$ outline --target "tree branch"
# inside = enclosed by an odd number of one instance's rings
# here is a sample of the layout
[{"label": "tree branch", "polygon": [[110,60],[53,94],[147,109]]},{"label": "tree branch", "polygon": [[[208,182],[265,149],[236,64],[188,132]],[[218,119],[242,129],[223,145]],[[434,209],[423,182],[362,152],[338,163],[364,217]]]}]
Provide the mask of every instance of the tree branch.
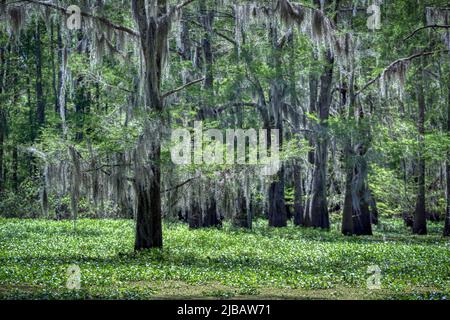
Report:
[{"label": "tree branch", "polygon": [[188,5],[193,2],[197,0],[185,0],[185,1],[177,5],[176,8],[178,10],[182,9],[183,7]]},{"label": "tree branch", "polygon": [[187,180],[175,186],[170,188],[163,191],[162,192],[164,193],[169,192],[173,190],[178,189],[191,182],[194,180],[199,178],[199,176],[195,177],[194,177]]},{"label": "tree branch", "polygon": [[[81,12],[80,14],[84,17],[91,18],[99,21],[105,25],[116,30],[124,32],[129,34],[135,37],[140,37],[139,33],[136,31],[127,27],[116,24],[107,19],[103,17],[96,16],[85,12]],[[35,0],[22,0],[29,3],[43,6],[54,9],[60,11],[65,15],[69,16],[71,14],[68,14],[66,8],[60,6],[52,3]]]},{"label": "tree branch", "polygon": [[277,48],[282,49],[286,44],[287,43],[292,40],[293,33],[292,28],[289,28],[287,32],[278,40],[277,44]]},{"label": "tree branch", "polygon": [[192,81],[184,85],[170,91],[167,91],[169,92],[163,94],[162,97],[164,99],[171,95],[180,91],[192,85],[196,84],[205,80],[205,77],[203,77],[203,78]]},{"label": "tree branch", "polygon": [[[231,38],[221,32],[216,29],[213,29],[212,31],[219,36],[231,43],[235,46],[237,45],[237,42]],[[204,28],[204,26],[196,21],[191,19],[187,19],[189,20],[184,20],[186,21],[202,28]]]},{"label": "tree branch", "polygon": [[377,76],[365,84],[359,91],[355,93],[355,97],[357,96],[382,77],[385,73],[393,68],[398,64],[405,61],[410,61],[416,58],[420,57],[433,55],[440,52],[448,52],[448,50],[439,50],[441,51],[423,52],[414,54],[408,57],[399,59],[393,62],[387,67]]},{"label": "tree branch", "polygon": [[258,106],[258,104],[253,102],[229,102],[229,103],[219,106],[213,110],[216,114],[223,112],[226,109],[232,107],[253,107],[257,108]]},{"label": "tree branch", "polygon": [[436,28],[442,28],[449,29],[450,27],[450,25],[441,25],[436,24],[432,25],[429,25],[421,27],[415,30],[402,41],[406,41],[413,37],[419,32],[423,30],[428,28],[432,28],[433,30]]}]

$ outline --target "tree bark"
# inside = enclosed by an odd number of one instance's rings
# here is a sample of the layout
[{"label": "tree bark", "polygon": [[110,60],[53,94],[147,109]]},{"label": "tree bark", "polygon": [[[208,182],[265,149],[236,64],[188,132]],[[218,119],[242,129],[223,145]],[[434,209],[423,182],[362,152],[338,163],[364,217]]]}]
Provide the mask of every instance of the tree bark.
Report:
[{"label": "tree bark", "polygon": [[188,224],[190,229],[197,229],[202,227],[203,223],[203,214],[200,202],[199,201],[199,195],[201,195],[201,191],[200,186],[201,182],[199,180],[199,185],[193,185],[190,189],[191,194],[190,199],[191,197],[191,202],[189,210],[187,214],[188,216],[187,215]]},{"label": "tree bark", "polygon": [[[50,22],[50,45],[52,74],[52,86],[54,97],[54,110],[57,115],[59,113],[58,98],[57,79],[57,75],[55,53],[55,45],[54,28],[54,24],[52,19]],[[59,32],[58,30],[58,36],[57,36],[59,39]],[[58,41],[57,39],[56,42]]]},{"label": "tree bark", "polygon": [[276,227],[283,227],[287,226],[287,217],[286,206],[284,196],[284,166],[282,166],[275,181],[270,184],[268,196],[269,198],[269,206],[268,210],[269,218],[269,226]]},{"label": "tree bark", "polygon": [[[311,114],[317,114],[317,99],[319,83],[318,75],[315,71],[311,70],[309,73],[309,107],[308,112]],[[310,132],[308,132],[307,137],[310,149],[308,153],[308,161],[311,165],[314,168],[315,158],[315,154],[314,149],[315,145],[314,134],[314,127],[310,122],[309,126]],[[311,226],[310,207],[310,201],[307,200],[304,214],[303,225],[308,227]],[[310,197],[312,190],[312,186],[313,180],[312,178],[309,184],[308,194]],[[313,60],[317,60],[317,56],[313,51],[312,58]],[[314,169],[313,169],[309,173],[312,177]],[[306,124],[306,115],[304,118]]]},{"label": "tree bark", "polygon": [[[167,41],[168,33],[170,28],[171,16],[168,11],[167,4],[167,0],[157,0],[157,12],[152,15],[146,8],[146,0],[132,0],[132,9],[136,23],[139,29],[141,43],[141,47],[143,54],[145,69],[145,98],[146,105],[144,109],[150,108],[159,117],[158,121],[163,118],[163,101],[161,93],[161,80],[165,57],[166,59]],[[158,247],[162,247],[162,231],[161,198],[160,190],[161,182],[161,170],[160,166],[161,158],[161,145],[162,131],[161,124],[158,124],[155,134],[154,133],[153,149],[148,159],[151,164],[152,175],[151,179],[140,179],[138,170],[135,180],[136,187],[135,188],[138,201],[137,212],[135,250]]]},{"label": "tree bark", "polygon": [[418,117],[419,148],[418,153],[418,161],[417,165],[418,171],[418,187],[416,204],[414,217],[413,228],[413,233],[416,234],[423,235],[427,234],[426,214],[425,203],[425,161],[423,153],[424,149],[424,138],[425,130],[424,126],[425,118],[425,101],[423,85],[423,76],[422,74],[423,70],[418,71],[421,75],[417,82]]},{"label": "tree bark", "polygon": [[[266,123],[266,129],[274,129],[278,129],[279,135],[279,145],[281,149],[283,145],[283,126],[282,101],[285,89],[285,84],[282,77],[281,62],[281,49],[278,45],[278,32],[277,23],[274,18],[270,24],[269,35],[272,42],[272,55],[269,60],[269,63],[276,73],[275,79],[272,80],[270,84],[270,105],[267,106],[271,109],[266,111],[269,115],[270,123]],[[285,187],[284,166],[282,163],[281,167],[277,174],[277,176],[270,186],[268,194],[268,210],[269,226],[276,227],[283,227],[287,226],[287,216],[285,199],[284,194]],[[268,131],[267,139],[268,143],[268,147],[270,148],[271,135],[269,130]]]},{"label": "tree bark", "polygon": [[379,223],[379,217],[376,199],[375,198],[371,190],[369,190],[369,201],[370,213],[371,223],[374,225],[378,225]]},{"label": "tree bark", "polygon": [[58,24],[57,29],[58,58],[59,69],[58,70],[58,75],[57,98],[57,112],[59,113],[61,120],[63,135],[64,139],[67,133],[66,114],[66,77],[67,55],[67,50],[63,43],[60,24]]},{"label": "tree bark", "polygon": [[353,221],[353,235],[372,235],[372,231],[371,214],[369,208],[369,203],[368,198],[369,196],[367,184],[367,162],[364,156],[366,152],[365,147],[361,144],[357,153],[358,158],[357,163],[355,166],[352,187]]},{"label": "tree bark", "polygon": [[304,217],[303,194],[301,170],[301,169],[300,165],[296,163],[293,168],[294,172],[294,208],[294,223],[296,226],[300,226],[304,225]]},{"label": "tree bark", "polygon": [[6,125],[6,121],[3,109],[0,106],[0,197],[4,190],[4,172],[3,168],[4,150],[4,128]]},{"label": "tree bark", "polygon": [[[214,71],[213,67],[214,61],[212,43],[212,32],[215,14],[212,10],[208,9],[206,0],[200,0],[200,7],[201,15],[200,22],[203,27],[203,31],[204,33],[202,41],[202,47],[204,58],[204,72],[205,78],[203,87],[205,91],[206,95],[205,101],[202,103],[202,107],[200,111],[200,119],[204,120],[208,116],[210,117],[215,115],[212,111],[212,101],[214,93],[213,89],[214,87]],[[221,225],[220,219],[218,219],[216,210],[217,204],[213,194],[209,206],[204,214],[202,226],[205,227],[211,227],[215,226],[217,227]]]},{"label": "tree bark", "polygon": [[202,40],[202,45],[204,57],[205,78],[204,87],[207,90],[211,92],[213,88],[214,75],[213,64],[212,36],[212,32],[215,14],[214,15],[214,11],[208,9],[206,5],[206,0],[202,0],[200,3],[200,8],[202,12],[201,23],[204,29],[204,36]]},{"label": "tree bark", "polygon": [[36,70],[36,82],[35,86],[37,107],[36,110],[36,116],[38,127],[44,126],[45,120],[45,103],[43,93],[42,65],[42,61],[41,38],[41,29],[40,22],[38,19],[36,23],[35,44],[35,48]]},{"label": "tree bark", "polygon": [[239,189],[236,200],[236,209],[237,211],[233,218],[233,225],[236,227],[240,228],[251,229],[252,225],[252,221],[251,212],[247,206],[247,204],[244,192],[240,186]]},{"label": "tree bark", "polygon": [[13,147],[12,156],[12,186],[14,191],[17,192],[18,192],[19,187],[18,174],[18,150],[17,146],[15,146]]},{"label": "tree bark", "polygon": [[[444,231],[444,236],[449,237],[450,235],[450,151],[447,155],[446,170],[446,197],[447,201],[446,210],[445,224]],[[450,133],[450,82],[448,85],[447,116],[447,132]]]},{"label": "tree bark", "polygon": [[[450,150],[447,155],[446,168],[446,209],[445,222],[443,234],[446,237],[450,237]],[[448,92],[447,101],[447,133],[450,134],[450,80],[447,74],[447,88]],[[450,42],[450,33],[448,28],[447,30],[447,38]],[[449,22],[448,12],[446,18],[446,24],[450,23]],[[449,57],[450,58],[450,54],[449,52]],[[449,60],[450,64],[450,59]]]},{"label": "tree bark", "polygon": [[[149,179],[139,179],[137,176],[134,183],[137,200],[136,217],[136,225],[135,250],[140,250],[148,248],[162,248],[162,226],[161,215],[160,172],[160,166],[152,161],[149,167],[147,170],[151,171],[153,176]],[[153,159],[160,159],[160,149],[158,145],[152,151]]]},{"label": "tree bark", "polygon": [[352,194],[353,168],[353,155],[351,149],[351,142],[347,142],[345,152],[345,166],[346,170],[345,191],[344,204],[343,211],[342,226],[341,230],[342,234],[347,235],[353,235],[353,217],[352,219],[353,213]]},{"label": "tree bark", "polygon": [[217,215],[217,203],[215,198],[212,198],[209,204],[208,205],[206,213],[203,222],[203,227],[219,227],[223,224]]},{"label": "tree bark", "polygon": [[[345,235],[372,235],[372,226],[371,213],[369,207],[370,194],[368,188],[367,176],[368,174],[368,167],[365,155],[367,151],[369,141],[365,140],[369,133],[364,124],[360,123],[365,118],[361,107],[359,110],[359,114],[358,118],[355,117],[356,95],[355,97],[354,73],[352,72],[349,84],[349,103],[348,118],[351,124],[354,119],[356,135],[361,141],[353,142],[352,133],[346,138],[345,155],[345,160],[346,176],[344,206],[341,232]],[[348,98],[345,96],[344,101]]]},{"label": "tree bark", "polygon": [[[3,107],[3,101],[0,101],[0,197],[4,190],[4,172],[3,168],[4,156],[4,143],[6,131],[6,114]],[[4,86],[5,64],[6,66],[5,59],[5,48],[1,47],[0,50],[0,98],[2,98],[4,93]]]},{"label": "tree bark", "polygon": [[316,146],[314,154],[314,166],[312,182],[311,199],[308,208],[308,214],[310,221],[310,226],[325,229],[329,229],[330,225],[327,198],[327,168],[328,148],[327,123],[331,102],[331,94],[333,75],[333,71],[334,59],[331,52],[328,51],[326,55],[326,65],[320,79],[320,90],[318,106],[319,123],[315,125],[316,141]]}]

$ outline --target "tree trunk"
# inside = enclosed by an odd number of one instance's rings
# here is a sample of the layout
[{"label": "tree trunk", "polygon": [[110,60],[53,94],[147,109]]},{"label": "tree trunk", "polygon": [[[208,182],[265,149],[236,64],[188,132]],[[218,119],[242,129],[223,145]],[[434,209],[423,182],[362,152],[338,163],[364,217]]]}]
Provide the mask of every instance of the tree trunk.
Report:
[{"label": "tree trunk", "polygon": [[3,83],[4,85],[5,65],[6,65],[5,60],[5,48],[1,47],[0,50],[0,97],[2,100],[0,100],[0,197],[4,189],[4,172],[3,168],[4,150],[4,143],[6,131],[6,114],[3,108],[3,99],[4,90]]},{"label": "tree trunk", "polygon": [[17,146],[15,146],[13,147],[12,156],[12,186],[14,191],[17,192],[18,192],[19,187],[18,176],[18,150]]},{"label": "tree trunk", "polygon": [[314,154],[314,165],[312,186],[310,203],[308,209],[308,215],[310,219],[310,226],[325,229],[329,229],[330,225],[329,218],[327,198],[327,181],[326,177],[327,173],[328,144],[327,129],[327,121],[329,117],[329,111],[331,103],[331,94],[333,75],[333,71],[334,59],[331,52],[327,52],[326,58],[327,64],[320,79],[320,91],[318,107],[319,117],[319,122],[316,126],[316,148]]},{"label": "tree trunk", "polygon": [[283,165],[278,174],[277,181],[272,182],[270,186],[268,195],[269,199],[269,206],[268,210],[269,218],[269,226],[276,227],[283,227],[287,226],[287,217],[286,206],[284,196],[284,167]]},{"label": "tree trunk", "polygon": [[6,121],[3,109],[0,106],[0,197],[4,190],[4,172],[3,168],[4,150],[4,129],[6,125]]},{"label": "tree trunk", "polygon": [[[342,223],[342,233],[345,235],[372,235],[372,214],[370,210],[370,196],[367,184],[367,163],[364,157],[365,152],[358,152],[358,154],[353,156],[358,158],[354,164],[350,163],[346,164],[347,168],[346,177],[346,188],[344,202],[344,207]],[[353,162],[352,158],[350,161]]]},{"label": "tree trunk", "polygon": [[37,106],[36,111],[36,116],[38,127],[44,126],[45,120],[45,103],[43,93],[42,65],[41,34],[40,20],[36,21],[35,45],[36,72],[36,83],[35,85]]},{"label": "tree trunk", "polygon": [[[157,0],[157,11],[154,13],[146,9],[146,0],[132,0],[132,9],[136,23],[138,27],[141,38],[141,47],[143,55],[145,68],[145,98],[146,105],[144,111],[148,108],[155,112],[158,117],[157,122],[163,119],[163,102],[161,94],[161,81],[164,63],[166,56],[168,32],[169,33],[171,18],[167,9],[167,0]],[[161,142],[162,134],[161,122],[154,133],[152,142],[153,148],[149,158],[152,175],[149,179],[140,179],[138,169],[135,176],[136,191],[138,200],[137,212],[135,250],[157,247],[162,247],[162,231],[161,198],[160,190],[161,182]],[[146,123],[150,123],[152,120],[146,118]]]},{"label": "tree trunk", "polygon": [[414,219],[413,228],[413,233],[416,234],[423,235],[427,234],[426,216],[425,203],[425,161],[423,153],[424,147],[424,137],[425,131],[424,127],[425,117],[425,101],[423,85],[423,74],[417,82],[417,89],[418,111],[418,123],[419,143],[418,160],[417,164],[418,172],[418,189],[417,196]]},{"label": "tree trunk", "polygon": [[63,132],[63,137],[65,138],[68,130],[66,122],[66,77],[67,55],[67,50],[63,43],[60,24],[58,24],[57,31],[58,55],[58,61],[59,65],[58,76],[57,99],[57,106],[58,110],[57,111],[60,115]]},{"label": "tree trunk", "polygon": [[236,208],[237,212],[233,218],[233,225],[236,227],[240,228],[251,229],[252,225],[252,220],[250,208],[247,208],[247,200],[246,200],[244,192],[241,187],[239,187],[239,191],[237,195],[236,201],[237,203]]},{"label": "tree trunk", "polygon": [[375,198],[371,190],[369,190],[369,201],[370,211],[371,223],[374,225],[378,225],[379,223],[379,217],[376,199]]},{"label": "tree trunk", "polygon": [[367,163],[364,156],[366,151],[361,149],[365,148],[361,145],[358,151],[358,158],[355,168],[353,179],[352,193],[353,213],[353,235],[372,235],[372,231],[371,214],[369,209],[367,179]]},{"label": "tree trunk", "polygon": [[[212,43],[212,32],[215,14],[214,11],[208,9],[206,0],[202,0],[200,3],[200,9],[201,13],[200,22],[203,27],[204,35],[202,41],[202,46],[204,58],[204,71],[205,79],[203,88],[204,88],[206,94],[205,101],[202,103],[202,107],[200,111],[200,119],[203,120],[208,116],[214,116],[211,105],[214,93],[213,89],[214,83],[214,72],[213,67],[214,61]],[[216,200],[213,194],[203,220],[203,227],[211,227],[215,226],[217,227],[221,226],[221,222],[217,215],[217,207]]]},{"label": "tree trunk", "polygon": [[[447,155],[446,170],[446,197],[447,201],[446,212],[445,223],[444,232],[444,236],[449,237],[450,235],[450,151]],[[450,83],[448,86],[447,114],[447,132],[450,133]]]},{"label": "tree trunk", "polygon": [[[345,153],[346,178],[345,189],[344,207],[341,232],[345,235],[372,235],[372,226],[371,213],[369,207],[369,201],[370,195],[367,181],[368,169],[365,155],[367,151],[369,141],[365,141],[365,137],[370,135],[365,124],[360,124],[363,121],[364,115],[362,108],[359,109],[359,115],[357,119],[355,117],[355,110],[356,100],[354,90],[354,73],[352,72],[349,84],[349,101],[348,120],[356,120],[355,123],[356,136],[361,140],[356,143],[352,142],[352,133],[350,133],[346,140]],[[344,100],[348,99],[345,94]]]},{"label": "tree trunk", "polygon": [[[269,35],[272,42],[272,55],[269,60],[270,65],[275,71],[276,75],[270,84],[270,105],[267,106],[271,109],[268,110],[270,122],[265,124],[265,129],[277,129],[279,133],[279,145],[281,149],[283,145],[283,126],[282,101],[285,89],[285,84],[282,77],[281,62],[281,49],[278,45],[278,32],[277,23],[274,18],[270,24]],[[287,226],[287,216],[285,199],[284,194],[285,188],[284,165],[281,163],[281,169],[278,171],[276,179],[270,184],[268,195],[268,210],[269,226],[276,227],[283,227]],[[270,130],[268,130],[267,139],[269,148],[271,148],[271,135]]]},{"label": "tree trunk", "polygon": [[[190,229],[197,229],[202,227],[203,223],[203,214],[200,202],[199,201],[199,195],[201,195],[201,191],[199,185],[195,185],[190,188],[191,196],[191,204],[188,212],[187,215],[188,224]],[[201,182],[198,183],[201,184]]]},{"label": "tree trunk", "polygon": [[309,213],[311,226],[325,229],[329,229],[329,217],[327,200],[326,189],[327,156],[327,149],[328,145],[327,141],[323,140],[321,142],[317,141],[316,146],[313,176],[313,182],[312,186],[311,199],[309,207]]},{"label": "tree trunk", "polygon": [[[446,198],[447,202],[446,209],[445,223],[443,235],[446,237],[450,237],[450,150],[447,155],[446,168]],[[447,88],[448,92],[447,103],[447,133],[450,134],[450,80],[447,74],[448,83]],[[447,38],[450,42],[450,33],[447,28]],[[446,17],[446,22],[448,25],[448,14]],[[448,56],[450,57],[450,52]],[[450,58],[449,60],[450,63]]]},{"label": "tree trunk", "polygon": [[206,213],[203,222],[203,227],[219,227],[223,224],[222,223],[217,214],[217,203],[215,199],[216,198],[212,198],[210,203],[208,205]]},{"label": "tree trunk", "polygon": [[[59,113],[58,100],[57,78],[57,74],[55,56],[55,43],[59,40],[55,41],[54,32],[54,24],[52,19],[50,22],[50,50],[52,73],[52,86],[54,97],[54,110],[57,115]],[[58,36],[57,36],[59,39],[59,32],[58,30]]]},{"label": "tree trunk", "polygon": [[345,152],[345,166],[346,170],[345,191],[344,206],[343,210],[342,227],[341,232],[345,235],[353,235],[353,218],[352,220],[353,213],[352,194],[353,168],[353,156],[351,148],[351,142],[347,142]]},{"label": "tree trunk", "polygon": [[218,227],[222,225],[221,221],[217,215],[217,205],[216,198],[212,197],[205,213],[205,215],[203,219],[203,227]]},{"label": "tree trunk", "polygon": [[148,170],[153,173],[151,179],[140,179],[136,177],[134,182],[137,201],[136,216],[136,227],[135,250],[139,250],[149,248],[158,248],[162,247],[162,232],[161,209],[160,178],[161,178],[159,161],[160,157],[160,149],[158,145],[152,150],[151,155],[150,163]]},{"label": "tree trunk", "polygon": [[214,11],[208,10],[206,4],[206,0],[202,0],[200,4],[201,13],[202,13],[201,19],[201,23],[204,29],[204,36],[202,40],[202,45],[204,57],[204,69],[205,77],[204,88],[211,93],[212,93],[214,77],[213,66],[213,61],[212,36],[212,32],[214,20]]},{"label": "tree trunk", "polygon": [[[309,71],[309,107],[308,112],[311,114],[317,114],[317,99],[319,83],[318,74],[314,71]],[[308,153],[308,161],[314,168],[315,157],[314,146],[315,148],[314,131],[314,127],[311,123],[309,124],[310,132],[307,133],[307,137],[310,149]],[[309,227],[311,226],[310,207],[310,201],[307,200],[304,214],[303,225]],[[308,194],[310,197],[312,190],[312,186],[313,180],[312,178],[309,184]],[[317,60],[317,56],[313,51],[312,58],[313,60]],[[310,176],[314,176],[312,172],[309,172]],[[306,115],[304,118],[304,122],[306,122]]]},{"label": "tree trunk", "polygon": [[294,189],[295,187],[294,196],[294,224],[298,226],[300,226],[304,225],[304,216],[303,195],[302,180],[301,173],[301,169],[300,165],[296,163],[293,168],[294,172]]},{"label": "tree trunk", "polygon": [[[91,95],[90,91],[87,87],[85,80],[85,76],[82,74],[80,74],[77,79],[75,85],[75,97],[74,101],[75,105],[76,129],[76,133],[75,131],[77,141],[82,141],[84,137],[84,132],[91,129],[85,127],[85,119],[86,115],[90,112],[91,99]],[[78,32],[78,41],[80,44],[77,49],[79,55],[86,54],[86,57],[90,55],[88,48],[84,49],[82,44],[83,40],[83,33],[80,29]]]}]

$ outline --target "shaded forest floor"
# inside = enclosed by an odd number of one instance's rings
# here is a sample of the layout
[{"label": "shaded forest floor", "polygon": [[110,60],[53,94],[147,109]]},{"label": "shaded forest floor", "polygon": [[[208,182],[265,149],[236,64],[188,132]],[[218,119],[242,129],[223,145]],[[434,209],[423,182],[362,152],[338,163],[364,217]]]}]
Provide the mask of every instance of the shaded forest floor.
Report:
[{"label": "shaded forest floor", "polygon": [[[253,231],[236,230],[226,224],[223,229],[188,230],[187,226],[177,223],[164,225],[164,251],[155,250],[135,254],[133,250],[134,232],[134,221],[116,220],[79,220],[75,232],[71,221],[0,219],[0,299],[147,299],[190,298],[321,299],[447,299],[450,295],[450,242],[440,236],[442,225],[435,223],[429,225],[430,235],[423,237],[412,236],[400,220],[384,220],[381,227],[376,227],[372,237],[342,237],[339,232],[339,222],[335,220],[331,232],[292,227],[280,229],[268,228],[265,220],[256,221]],[[67,290],[66,283],[68,278],[67,269],[70,265],[78,265],[81,271],[81,290]],[[381,269],[381,290],[367,290],[368,267],[374,265]]]}]

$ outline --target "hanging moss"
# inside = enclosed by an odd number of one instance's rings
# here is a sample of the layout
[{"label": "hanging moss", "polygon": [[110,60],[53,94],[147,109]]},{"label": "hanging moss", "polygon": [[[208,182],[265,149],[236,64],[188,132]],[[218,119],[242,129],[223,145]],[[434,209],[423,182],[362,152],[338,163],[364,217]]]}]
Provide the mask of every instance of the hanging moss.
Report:
[{"label": "hanging moss", "polygon": [[9,6],[7,12],[8,12],[9,20],[8,19],[11,33],[17,36],[20,34],[20,30],[21,30],[26,20],[26,12],[24,6]]}]

